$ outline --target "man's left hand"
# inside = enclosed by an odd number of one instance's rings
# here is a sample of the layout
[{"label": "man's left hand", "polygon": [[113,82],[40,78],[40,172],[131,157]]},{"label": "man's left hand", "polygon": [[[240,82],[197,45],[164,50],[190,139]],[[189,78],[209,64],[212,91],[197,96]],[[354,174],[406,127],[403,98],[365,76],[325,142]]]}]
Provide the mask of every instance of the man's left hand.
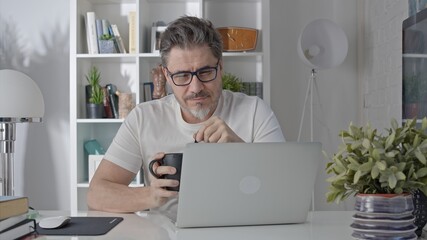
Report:
[{"label": "man's left hand", "polygon": [[221,119],[216,116],[214,116],[207,120],[194,136],[194,139],[198,142],[216,143],[237,142],[244,142],[225,122]]}]

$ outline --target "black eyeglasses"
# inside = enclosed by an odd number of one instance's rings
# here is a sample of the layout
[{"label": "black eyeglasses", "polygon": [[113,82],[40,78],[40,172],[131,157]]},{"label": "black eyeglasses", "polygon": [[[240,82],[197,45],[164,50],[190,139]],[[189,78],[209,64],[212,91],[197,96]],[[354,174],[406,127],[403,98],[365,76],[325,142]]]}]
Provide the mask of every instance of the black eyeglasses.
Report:
[{"label": "black eyeglasses", "polygon": [[186,86],[190,84],[193,78],[193,76],[195,76],[202,82],[209,82],[215,80],[217,76],[217,72],[219,64],[220,59],[218,59],[218,61],[215,67],[204,67],[197,70],[193,72],[189,71],[184,71],[173,73],[172,74],[166,66],[164,66],[173,82],[176,86]]}]

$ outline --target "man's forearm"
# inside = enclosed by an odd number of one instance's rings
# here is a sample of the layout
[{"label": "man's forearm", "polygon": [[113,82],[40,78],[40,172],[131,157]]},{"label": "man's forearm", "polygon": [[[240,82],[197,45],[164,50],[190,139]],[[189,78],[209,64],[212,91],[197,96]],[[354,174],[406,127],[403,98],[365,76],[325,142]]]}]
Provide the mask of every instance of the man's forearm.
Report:
[{"label": "man's forearm", "polygon": [[92,182],[87,195],[87,201],[89,209],[94,210],[104,211],[111,212],[134,212],[144,210],[151,208],[149,201],[149,189],[146,187],[131,187],[124,185],[104,180],[97,179],[96,182]]}]

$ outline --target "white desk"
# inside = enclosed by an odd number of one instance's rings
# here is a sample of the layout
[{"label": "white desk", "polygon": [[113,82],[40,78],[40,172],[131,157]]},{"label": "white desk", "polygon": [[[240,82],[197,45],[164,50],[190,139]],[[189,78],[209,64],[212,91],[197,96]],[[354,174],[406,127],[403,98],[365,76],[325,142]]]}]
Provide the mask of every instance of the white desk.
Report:
[{"label": "white desk", "polygon": [[[168,218],[158,214],[149,214],[145,216],[139,216],[135,214],[119,214],[91,211],[78,214],[78,216],[119,216],[125,219],[105,235],[99,236],[40,236],[36,239],[71,239],[75,240],[94,239],[141,239],[148,240],[152,239],[161,240],[166,240],[219,239],[243,239],[247,240],[256,239],[288,239],[311,240],[351,239],[352,229],[349,227],[352,221],[353,211],[319,211],[309,213],[308,222],[301,224],[277,225],[254,226],[242,227],[200,228],[182,229],[176,228]],[[65,215],[65,212],[51,211],[40,211],[40,218],[51,216]]]}]

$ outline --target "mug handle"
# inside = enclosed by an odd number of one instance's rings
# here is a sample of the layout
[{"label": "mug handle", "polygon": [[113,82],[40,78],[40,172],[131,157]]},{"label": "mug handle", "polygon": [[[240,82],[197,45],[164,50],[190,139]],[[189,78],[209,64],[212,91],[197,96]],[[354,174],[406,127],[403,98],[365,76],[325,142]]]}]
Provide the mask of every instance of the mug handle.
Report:
[{"label": "mug handle", "polygon": [[154,163],[158,162],[160,166],[161,162],[161,160],[155,160],[157,159],[153,160],[149,163],[149,170],[151,174],[157,178],[160,178],[160,176],[159,176],[154,172],[153,167]]}]

